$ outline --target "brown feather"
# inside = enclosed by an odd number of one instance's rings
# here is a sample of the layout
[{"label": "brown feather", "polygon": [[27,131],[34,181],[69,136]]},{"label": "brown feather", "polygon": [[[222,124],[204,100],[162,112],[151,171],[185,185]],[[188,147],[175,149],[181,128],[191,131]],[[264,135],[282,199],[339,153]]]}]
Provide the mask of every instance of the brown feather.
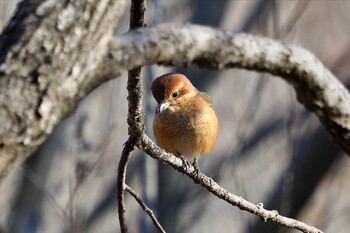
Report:
[{"label": "brown feather", "polygon": [[[158,103],[163,102],[170,102],[169,107],[162,112],[156,113],[153,124],[153,129],[157,142],[163,149],[176,155],[184,155],[185,157],[192,158],[201,154],[208,154],[216,142],[218,130],[218,120],[212,106],[212,102],[210,98],[206,93],[198,91],[184,75],[175,73],[163,75],[154,80],[152,84],[152,92],[154,97]],[[177,97],[173,97],[174,91],[179,93]]]}]

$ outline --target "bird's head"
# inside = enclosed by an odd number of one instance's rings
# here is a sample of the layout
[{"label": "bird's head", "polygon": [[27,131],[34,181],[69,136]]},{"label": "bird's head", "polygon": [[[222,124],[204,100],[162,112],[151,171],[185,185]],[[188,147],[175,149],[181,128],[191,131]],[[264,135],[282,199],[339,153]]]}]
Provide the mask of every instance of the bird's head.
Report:
[{"label": "bird's head", "polygon": [[165,110],[172,106],[176,105],[178,101],[185,97],[194,96],[198,91],[187,78],[185,75],[178,73],[169,73],[161,76],[155,79],[152,83],[151,89],[153,96],[158,103],[156,111],[157,113],[161,113]]}]

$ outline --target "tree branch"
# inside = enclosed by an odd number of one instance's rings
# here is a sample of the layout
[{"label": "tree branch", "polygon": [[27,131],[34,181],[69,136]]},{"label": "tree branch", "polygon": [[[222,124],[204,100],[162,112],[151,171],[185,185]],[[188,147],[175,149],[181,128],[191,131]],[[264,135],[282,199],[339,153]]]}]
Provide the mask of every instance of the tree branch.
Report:
[{"label": "tree branch", "polygon": [[165,230],[164,230],[159,222],[153,212],[139,196],[137,195],[135,191],[131,189],[128,185],[125,185],[125,190],[131,194],[139,204],[142,208],[149,216],[153,222],[153,223],[161,233],[165,233]]},{"label": "tree branch", "polygon": [[126,171],[127,165],[129,161],[131,153],[135,148],[136,141],[129,138],[126,143],[125,143],[118,166],[117,183],[117,192],[118,212],[119,224],[121,232],[124,233],[128,232],[128,231],[125,214],[126,210],[125,203],[125,198],[124,193],[125,187]]},{"label": "tree branch", "polygon": [[292,45],[286,45],[277,41],[247,34],[224,31],[202,26],[188,25],[165,24],[153,28],[149,28],[128,33],[115,39],[112,43],[110,52],[102,68],[105,76],[114,76],[124,69],[129,69],[140,65],[157,63],[161,64],[183,66],[194,64],[201,67],[217,69],[230,68],[238,68],[269,73],[280,77],[293,86],[299,102],[303,104],[306,108],[316,114],[333,139],[336,144],[348,154],[350,154],[350,95],[348,91],[320,61],[312,54],[306,50]]},{"label": "tree branch", "polygon": [[[128,232],[125,214],[126,211],[124,191],[126,187],[125,185],[127,165],[131,155],[131,153],[140,142],[143,129],[142,100],[142,79],[141,74],[142,68],[138,67],[128,71],[128,81],[127,85],[128,95],[128,115],[127,120],[128,126],[128,133],[129,137],[123,149],[118,167],[117,186],[118,215],[119,219],[121,232]],[[144,0],[132,0],[130,10],[130,27],[129,31],[139,28],[144,26],[144,15],[145,11]]]},{"label": "tree branch", "polygon": [[306,233],[322,233],[322,231],[314,227],[297,220],[279,215],[276,210],[267,210],[263,208],[263,204],[261,203],[254,204],[245,200],[241,197],[235,195],[226,190],[213,180],[202,173],[199,177],[197,174],[194,167],[191,165],[189,166],[184,164],[183,160],[171,154],[166,152],[152,142],[146,134],[143,134],[142,139],[141,149],[142,149],[153,158],[160,160],[165,163],[171,166],[175,169],[185,174],[189,177],[196,183],[198,183],[219,198],[243,210],[247,211],[260,217],[265,222],[269,220],[278,224],[282,226],[299,230]]}]

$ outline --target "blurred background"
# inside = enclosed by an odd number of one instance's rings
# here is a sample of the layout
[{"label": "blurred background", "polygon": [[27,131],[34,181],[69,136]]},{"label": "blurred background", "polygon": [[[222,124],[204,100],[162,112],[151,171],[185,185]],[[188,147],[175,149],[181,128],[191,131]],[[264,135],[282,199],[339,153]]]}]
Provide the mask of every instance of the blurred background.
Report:
[{"label": "blurred background", "polygon": [[[220,125],[218,141],[209,156],[200,158],[201,170],[230,191],[254,203],[263,202],[266,209],[276,209],[280,214],[298,219],[321,229],[325,232],[349,233],[350,207],[349,183],[350,169],[350,158],[335,147],[315,116],[307,112],[296,100],[294,92],[290,86],[278,78],[265,74],[234,69],[222,71],[205,70],[194,67],[162,67],[154,65],[144,68],[144,107],[147,133],[153,138],[152,127],[155,103],[150,93],[150,84],[154,78],[166,72],[177,71],[186,74],[199,89],[206,92],[212,97]],[[56,233],[67,232],[119,232],[116,196],[116,180],[118,162],[127,134],[126,72],[123,75],[99,87],[81,102],[75,112],[61,122],[40,149],[13,171],[0,186],[0,232]],[[337,1],[217,0],[147,0],[146,23],[151,26],[166,22],[193,23],[269,37],[306,48],[313,53],[346,85],[350,85],[350,1]],[[259,219],[234,207],[215,197],[183,175],[137,150],[132,156],[127,175],[127,182],[150,206],[167,232],[235,232],[253,233],[296,232]],[[130,232],[156,232],[155,228],[133,198],[126,194],[127,218]],[[5,27],[18,2],[2,0],[0,4],[0,28]],[[128,9],[116,30],[116,35],[128,31]]]}]

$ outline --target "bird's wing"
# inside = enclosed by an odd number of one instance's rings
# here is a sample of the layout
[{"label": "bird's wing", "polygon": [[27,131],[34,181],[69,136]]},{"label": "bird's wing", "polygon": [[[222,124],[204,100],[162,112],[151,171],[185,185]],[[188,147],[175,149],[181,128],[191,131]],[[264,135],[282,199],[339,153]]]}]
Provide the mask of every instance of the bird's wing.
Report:
[{"label": "bird's wing", "polygon": [[210,106],[212,107],[212,101],[209,95],[203,92],[198,92],[197,96],[198,96],[204,100],[205,100],[205,103],[206,101],[209,105]]}]

